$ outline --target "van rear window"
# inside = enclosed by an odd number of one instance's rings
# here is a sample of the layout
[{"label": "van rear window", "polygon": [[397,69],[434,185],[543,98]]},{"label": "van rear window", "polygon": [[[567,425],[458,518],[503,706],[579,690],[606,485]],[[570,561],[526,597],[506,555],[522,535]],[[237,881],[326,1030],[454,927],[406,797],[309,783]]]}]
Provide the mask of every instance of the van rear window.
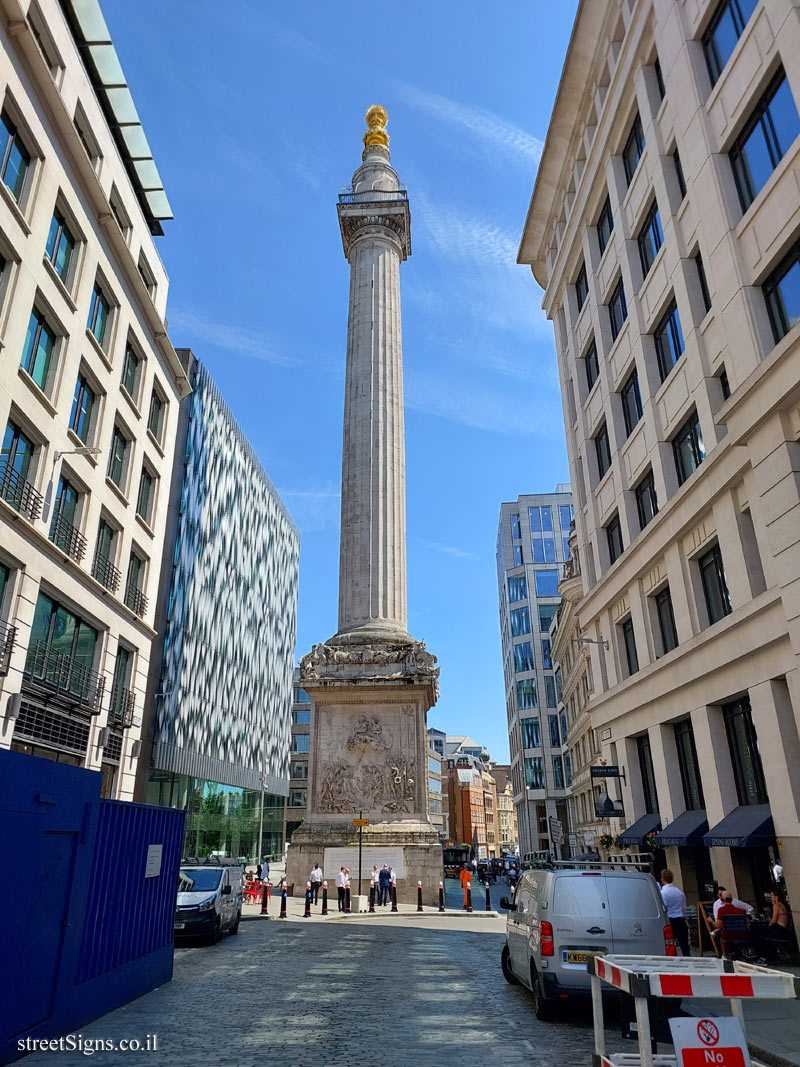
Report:
[{"label": "van rear window", "polygon": [[555,880],[555,886],[553,908],[555,913],[563,915],[603,915],[606,898],[606,879],[602,877],[584,877],[579,874],[559,877]]},{"label": "van rear window", "polygon": [[621,916],[635,916],[639,918],[655,918],[661,915],[660,903],[656,896],[657,890],[654,884],[647,877],[617,878],[609,877],[606,882],[609,904],[612,915]]}]

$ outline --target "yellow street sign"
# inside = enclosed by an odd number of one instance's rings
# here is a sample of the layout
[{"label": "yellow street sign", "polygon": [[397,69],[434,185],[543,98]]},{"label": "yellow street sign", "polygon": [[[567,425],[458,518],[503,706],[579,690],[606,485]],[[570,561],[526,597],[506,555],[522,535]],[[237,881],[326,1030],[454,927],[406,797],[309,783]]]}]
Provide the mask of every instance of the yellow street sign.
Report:
[{"label": "yellow street sign", "polygon": [[370,824],[368,819],[354,819],[352,824],[356,827],[364,827]]}]

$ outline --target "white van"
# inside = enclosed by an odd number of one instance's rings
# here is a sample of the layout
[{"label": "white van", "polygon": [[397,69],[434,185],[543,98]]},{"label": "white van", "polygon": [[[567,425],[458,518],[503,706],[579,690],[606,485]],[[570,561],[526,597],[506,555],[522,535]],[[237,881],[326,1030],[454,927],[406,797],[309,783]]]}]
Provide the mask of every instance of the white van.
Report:
[{"label": "white van", "polygon": [[234,865],[218,866],[212,865],[182,866],[179,871],[177,900],[174,923],[175,938],[200,936],[215,944],[226,930],[237,935],[241,918],[243,895],[243,867]]},{"label": "white van", "polygon": [[553,1004],[591,995],[586,963],[590,955],[619,954],[676,955],[675,943],[657,883],[649,873],[630,870],[564,869],[525,871],[519,882],[512,904],[504,897],[500,905],[509,909],[506,936],[501,962],[504,975],[511,984],[522,983],[532,990],[535,1014],[542,1020],[552,1016]]}]

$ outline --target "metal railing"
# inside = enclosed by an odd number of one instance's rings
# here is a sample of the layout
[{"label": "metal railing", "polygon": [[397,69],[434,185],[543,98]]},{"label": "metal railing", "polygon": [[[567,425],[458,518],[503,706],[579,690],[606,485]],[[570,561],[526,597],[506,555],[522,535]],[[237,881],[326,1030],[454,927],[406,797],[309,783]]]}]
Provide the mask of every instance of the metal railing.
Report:
[{"label": "metal railing", "polygon": [[124,599],[124,603],[140,617],[143,617],[147,609],[148,599],[137,586],[129,582],[127,586]]},{"label": "metal railing", "polygon": [[408,194],[406,189],[388,190],[374,189],[355,192],[350,188],[345,188],[338,195],[338,203],[343,204],[361,204],[403,202],[408,202]]},{"label": "metal railing", "polygon": [[86,538],[58,511],[54,516],[50,530],[50,540],[58,547],[77,562],[81,561],[86,552],[87,544]]},{"label": "metal railing", "polygon": [[7,623],[0,623],[0,676],[4,676],[8,674],[11,656],[15,642],[16,636],[16,627]]},{"label": "metal railing", "polygon": [[121,573],[98,549],[95,553],[92,569],[92,576],[108,589],[112,592],[116,592],[119,587],[121,579]]},{"label": "metal railing", "polygon": [[135,695],[133,691],[119,685],[112,688],[108,722],[109,726],[119,726],[124,729],[132,726],[135,702]]},{"label": "metal railing", "polygon": [[6,501],[10,506],[33,522],[40,516],[43,500],[42,495],[9,464],[7,459],[2,459],[0,463],[0,497]]},{"label": "metal railing", "polygon": [[54,649],[44,642],[35,642],[29,647],[23,674],[25,679],[46,691],[58,694],[63,700],[91,714],[97,714],[100,709],[106,679],[98,672],[82,664],[72,657]]}]

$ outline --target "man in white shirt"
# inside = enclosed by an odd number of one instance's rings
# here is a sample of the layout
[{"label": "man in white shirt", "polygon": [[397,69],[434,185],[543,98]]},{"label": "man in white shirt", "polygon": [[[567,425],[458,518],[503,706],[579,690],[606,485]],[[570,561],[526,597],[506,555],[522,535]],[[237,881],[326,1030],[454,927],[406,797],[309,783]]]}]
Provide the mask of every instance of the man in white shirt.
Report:
[{"label": "man in white shirt", "polygon": [[323,878],[323,872],[317,860],[310,874],[310,878],[312,897],[312,901],[314,904],[318,903],[318,898],[319,892]]},{"label": "man in white shirt", "polygon": [[370,891],[371,901],[373,906],[378,901],[379,885],[379,871],[377,865],[374,865],[370,874]]},{"label": "man in white shirt", "polygon": [[672,870],[664,869],[661,873],[661,880],[662,886],[661,893],[671,928],[683,955],[690,956],[690,948],[688,930],[685,916],[686,900],[684,893],[678,887],[673,884],[674,876]]},{"label": "man in white shirt", "polygon": [[[718,918],[719,909],[727,902],[723,899],[723,895],[726,891],[725,886],[718,886],[717,893],[717,897],[713,905],[713,915],[715,922]],[[737,898],[732,898],[731,902],[733,906],[745,912],[748,916],[752,916],[754,912],[753,906],[742,901]]]},{"label": "man in white shirt", "polygon": [[345,908],[345,888],[347,881],[346,867],[342,866],[336,876],[335,880],[338,896],[338,912],[344,912]]}]

